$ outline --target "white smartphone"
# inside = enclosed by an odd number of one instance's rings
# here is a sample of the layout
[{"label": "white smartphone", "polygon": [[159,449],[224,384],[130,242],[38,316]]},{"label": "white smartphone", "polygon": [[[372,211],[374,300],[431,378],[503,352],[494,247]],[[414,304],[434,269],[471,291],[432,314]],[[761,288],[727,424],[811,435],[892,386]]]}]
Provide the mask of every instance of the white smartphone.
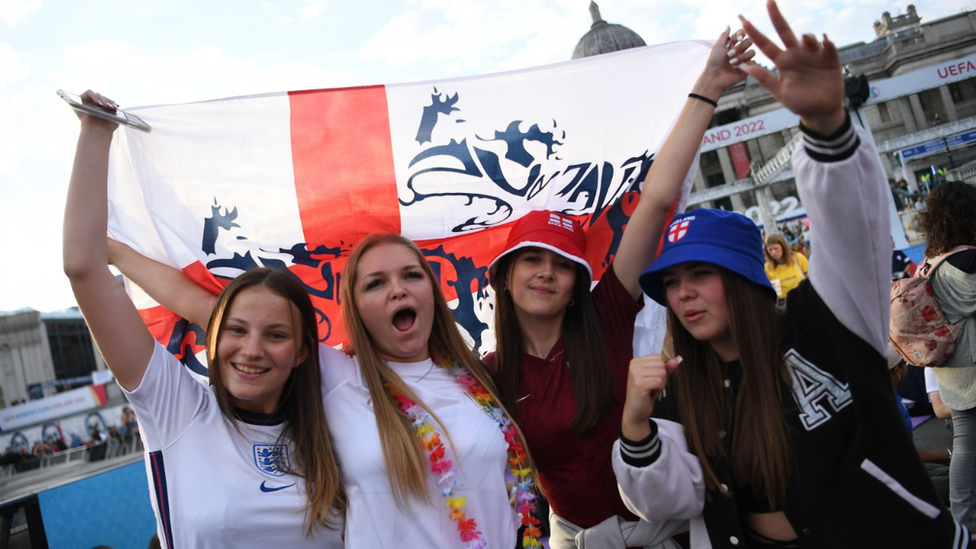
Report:
[{"label": "white smartphone", "polygon": [[151,127],[139,117],[134,114],[118,109],[114,111],[108,110],[92,102],[83,99],[79,96],[59,89],[56,93],[74,109],[80,111],[136,129],[147,133],[151,132]]}]

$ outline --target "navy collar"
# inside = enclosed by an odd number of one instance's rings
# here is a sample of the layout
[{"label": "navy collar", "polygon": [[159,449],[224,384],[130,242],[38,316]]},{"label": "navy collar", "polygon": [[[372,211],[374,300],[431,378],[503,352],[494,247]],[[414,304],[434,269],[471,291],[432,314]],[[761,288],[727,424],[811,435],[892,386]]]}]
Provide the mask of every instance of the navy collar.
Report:
[{"label": "navy collar", "polygon": [[259,413],[246,410],[235,406],[234,411],[235,417],[246,424],[269,426],[280,425],[286,421],[285,413],[280,411],[269,414]]}]

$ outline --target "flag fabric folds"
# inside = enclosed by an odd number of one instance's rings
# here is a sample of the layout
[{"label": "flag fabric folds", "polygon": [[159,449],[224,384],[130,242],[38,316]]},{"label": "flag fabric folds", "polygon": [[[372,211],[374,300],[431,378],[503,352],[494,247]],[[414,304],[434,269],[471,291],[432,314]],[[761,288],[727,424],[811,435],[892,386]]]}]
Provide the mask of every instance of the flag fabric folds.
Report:
[{"label": "flag fabric folds", "polygon": [[[149,134],[124,129],[115,133],[110,162],[110,235],[158,261],[180,269],[216,294],[234,276],[258,265],[286,268],[302,280],[319,312],[321,341],[338,345],[345,338],[338,315],[343,266],[354,244],[365,234],[376,230],[398,232],[416,241],[431,264],[471,345],[483,354],[494,347],[491,326],[493,299],[486,280],[487,264],[504,243],[512,223],[531,210],[553,209],[579,218],[588,234],[588,258],[598,279],[610,261],[637,200],[643,179],[706,60],[710,47],[697,41],[628,50],[544,67],[485,76],[406,84],[286,92],[132,109],[154,128]],[[130,284],[130,292],[155,337],[196,372],[206,371],[193,355],[203,349],[203,329],[177,318]],[[682,197],[690,190],[691,176],[685,180]]]}]

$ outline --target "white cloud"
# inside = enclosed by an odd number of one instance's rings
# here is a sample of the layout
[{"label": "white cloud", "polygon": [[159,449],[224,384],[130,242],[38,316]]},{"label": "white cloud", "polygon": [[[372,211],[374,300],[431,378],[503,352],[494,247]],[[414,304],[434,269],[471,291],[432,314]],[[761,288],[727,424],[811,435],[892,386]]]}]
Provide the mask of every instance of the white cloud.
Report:
[{"label": "white cloud", "polygon": [[41,6],[41,0],[0,0],[0,20],[3,20],[12,25],[18,23],[23,17]]},{"label": "white cloud", "polygon": [[[145,52],[124,43],[99,40],[66,48],[62,71],[55,75],[58,81],[79,90],[97,85],[99,89],[124,105],[177,103],[247,94],[350,85],[353,79],[346,73],[328,70],[302,62],[290,61],[287,55],[267,51],[248,59],[235,57],[217,46],[203,44],[188,52]],[[104,64],[103,59],[113,59],[112,63]]]},{"label": "white cloud", "polygon": [[0,43],[0,90],[12,83],[26,79],[30,71],[29,66],[25,56],[15,50],[10,46],[6,44]]},{"label": "white cloud", "polygon": [[301,19],[306,20],[316,17],[321,14],[324,9],[328,6],[328,0],[306,0],[305,4],[299,7],[299,12]]}]

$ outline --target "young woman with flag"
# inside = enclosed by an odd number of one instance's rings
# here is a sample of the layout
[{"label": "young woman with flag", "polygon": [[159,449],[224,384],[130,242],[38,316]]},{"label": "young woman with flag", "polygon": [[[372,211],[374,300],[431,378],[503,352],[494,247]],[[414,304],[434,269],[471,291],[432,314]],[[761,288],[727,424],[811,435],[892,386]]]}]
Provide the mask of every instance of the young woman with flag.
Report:
[{"label": "young woman with flag", "polygon": [[[633,355],[634,322],[642,303],[638,277],[655,256],[661,230],[688,174],[723,91],[746,78],[740,67],[752,59],[751,41],[740,31],[730,35],[728,28],[719,37],[672,130],[650,168],[638,204],[627,225],[615,256],[592,292],[593,271],[585,258],[586,238],[578,222],[557,212],[539,211],[528,214],[514,224],[505,247],[489,265],[489,280],[496,294],[496,351],[485,359],[492,366],[501,399],[522,427],[539,472],[540,482],[550,504],[551,546],[556,549],[586,545],[612,548],[656,545],[669,538],[675,526],[639,523],[620,498],[610,462],[612,445],[617,438],[624,401],[628,364]],[[699,513],[701,504],[678,509],[686,519]]]},{"label": "young woman with flag", "polygon": [[[689,469],[681,451],[688,447],[700,459],[706,491],[702,520],[692,520],[692,545],[718,547],[967,547],[970,533],[954,522],[940,502],[900,418],[887,366],[890,257],[885,181],[877,154],[867,134],[853,126],[843,106],[844,86],[840,59],[833,43],[807,35],[797,38],[772,0],[766,6],[786,49],[780,49],[744,19],[744,28],[777,69],[776,75],[754,65],[744,68],[784,106],[799,115],[803,140],[792,157],[798,190],[811,219],[812,238],[819,251],[811,262],[810,276],[788,295],[785,312],[778,313],[775,294],[763,269],[763,243],[757,226],[743,214],[701,208],[676,217],[671,225],[683,225],[683,235],[665,241],[659,256],[639,280],[646,294],[666,307],[674,357],[648,356],[632,360],[619,445],[613,456],[614,470],[630,509],[653,521],[669,518],[671,503],[654,497],[661,482],[674,482]],[[700,497],[700,492],[690,491],[684,497]]]},{"label": "young woman with flag", "polygon": [[[63,245],[64,268],[80,308],[106,362],[136,412],[146,449],[146,462],[160,542],[165,547],[238,547],[255,545],[289,547],[343,547],[341,536],[346,501],[327,432],[323,410],[315,313],[306,290],[290,276],[270,269],[254,269],[239,276],[216,299],[209,319],[207,348],[211,386],[200,384],[170,353],[153,339],[127,294],[107,267],[109,252],[106,243],[109,150],[117,123],[80,113],[81,128],[65,211]],[[88,90],[82,98],[109,110],[116,108],[112,101]]]}]

